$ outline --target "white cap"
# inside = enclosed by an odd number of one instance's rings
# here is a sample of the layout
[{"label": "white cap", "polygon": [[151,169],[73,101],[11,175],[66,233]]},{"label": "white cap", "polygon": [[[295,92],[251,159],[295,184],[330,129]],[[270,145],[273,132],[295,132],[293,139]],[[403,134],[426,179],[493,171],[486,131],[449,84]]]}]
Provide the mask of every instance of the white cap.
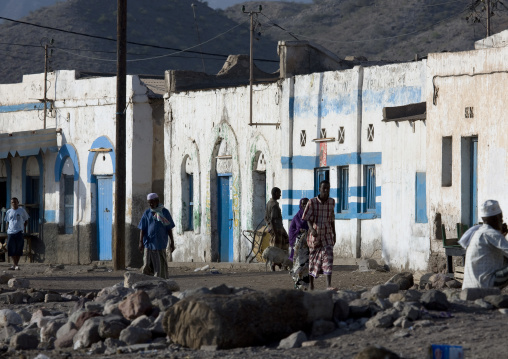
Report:
[{"label": "white cap", "polygon": [[158,197],[159,196],[155,193],[151,193],[147,195],[147,200],[157,199]]},{"label": "white cap", "polygon": [[491,217],[499,214],[503,212],[502,211],[497,200],[487,200],[481,205],[480,210],[480,217],[484,218],[487,217]]}]

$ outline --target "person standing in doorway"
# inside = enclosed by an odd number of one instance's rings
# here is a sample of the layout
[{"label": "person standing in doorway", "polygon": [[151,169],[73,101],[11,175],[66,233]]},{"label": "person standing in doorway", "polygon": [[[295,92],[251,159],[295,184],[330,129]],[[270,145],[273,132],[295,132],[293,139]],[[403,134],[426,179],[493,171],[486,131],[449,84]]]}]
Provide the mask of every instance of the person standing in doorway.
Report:
[{"label": "person standing in doorway", "polygon": [[20,258],[23,254],[24,240],[23,232],[29,218],[29,216],[24,208],[19,207],[19,200],[14,196],[11,200],[11,208],[6,212],[5,221],[8,222],[8,227],[7,231],[8,237],[7,242],[8,256],[12,257],[13,264],[8,270],[18,270],[20,269],[18,265]]},{"label": "person standing in doorway", "polygon": [[[155,193],[151,193],[146,196],[150,208],[145,211],[139,223],[138,227],[140,230],[139,249],[143,254],[143,266],[141,270],[143,274],[150,275],[167,279],[168,277],[168,266],[166,252],[167,247],[172,253],[175,249],[172,231],[175,225],[169,211],[161,204],[159,204],[159,196]],[[169,247],[168,244],[168,237],[169,239]]]},{"label": "person standing in doorway", "polygon": [[335,221],[334,209],[335,207],[335,200],[329,197],[330,189],[330,183],[325,180],[320,183],[318,196],[314,198],[310,199],[304,211],[302,218],[308,222],[309,229],[309,233],[307,242],[310,250],[309,259],[310,289],[314,290],[314,279],[318,277],[322,272],[326,277],[327,289],[332,290],[334,289],[331,284],[333,261],[333,248],[336,242]]},{"label": "person standing in doorway", "polygon": [[281,196],[281,190],[275,186],[271,191],[272,198],[267,202],[265,216],[265,221],[269,232],[271,236],[270,246],[274,246],[280,248],[284,250],[288,250],[289,243],[288,239],[288,235],[284,227],[283,227],[281,210],[278,202],[277,201]]}]

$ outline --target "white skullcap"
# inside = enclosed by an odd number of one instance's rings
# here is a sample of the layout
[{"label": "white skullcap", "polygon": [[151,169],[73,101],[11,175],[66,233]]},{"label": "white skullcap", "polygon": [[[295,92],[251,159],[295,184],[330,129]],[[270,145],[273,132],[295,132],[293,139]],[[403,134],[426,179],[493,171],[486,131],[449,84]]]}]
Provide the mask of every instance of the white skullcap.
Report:
[{"label": "white skullcap", "polygon": [[491,217],[499,214],[503,212],[502,211],[499,205],[499,202],[495,200],[487,200],[481,205],[480,210],[480,217],[484,218],[485,217]]},{"label": "white skullcap", "polygon": [[159,198],[157,194],[155,193],[151,193],[147,195],[147,200],[157,199]]}]

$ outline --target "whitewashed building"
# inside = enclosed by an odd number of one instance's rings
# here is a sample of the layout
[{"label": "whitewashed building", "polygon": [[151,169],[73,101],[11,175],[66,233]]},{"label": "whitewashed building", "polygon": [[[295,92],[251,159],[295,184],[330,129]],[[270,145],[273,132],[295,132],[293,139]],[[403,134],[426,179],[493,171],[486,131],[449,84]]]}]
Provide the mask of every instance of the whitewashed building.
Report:
[{"label": "whitewashed building", "polygon": [[17,197],[30,215],[28,232],[33,235],[32,246],[35,260],[56,263],[88,263],[94,260],[110,260],[112,256],[112,235],[114,180],[126,181],[127,202],[126,207],[126,247],[127,265],[138,265],[142,259],[137,248],[139,232],[136,228],[146,204],[146,193],[157,191],[163,195],[164,144],[162,92],[165,84],[162,79],[141,79],[137,76],[127,76],[126,131],[127,135],[126,166],[127,178],[115,178],[115,146],[116,78],[81,74],[75,71],[57,71],[48,75],[47,110],[44,116],[44,74],[25,75],[21,83],[0,85],[0,207],[10,208],[10,197]]},{"label": "whitewashed building", "polygon": [[[429,54],[428,61],[427,90],[427,148],[434,149],[427,154],[427,191],[429,202],[430,241],[431,251],[437,255],[441,254],[441,225],[445,226],[447,237],[457,237],[456,223],[461,223],[470,226],[479,222],[478,205],[488,199],[497,199],[505,213],[508,211],[508,165],[507,161],[508,143],[508,124],[506,120],[508,112],[508,95],[506,89],[508,78],[507,47],[488,48],[485,44],[495,46],[497,42],[488,38],[479,42],[480,49],[462,52]],[[493,39],[504,37],[500,35],[494,35]]]},{"label": "whitewashed building", "polygon": [[[385,239],[382,232],[383,180],[383,144],[386,129],[382,122],[384,107],[421,103],[425,98],[425,61],[377,66],[363,66],[332,59],[328,53],[323,53],[328,60],[325,71],[335,66],[337,70],[298,75],[311,67],[295,65],[302,52],[320,50],[292,42],[278,44],[281,57],[282,80],[253,87],[253,122],[277,123],[281,126],[249,126],[249,86],[193,85],[178,89],[178,76],[196,83],[203,75],[167,71],[166,78],[169,91],[166,97],[166,147],[172,150],[166,152],[166,198],[177,221],[175,261],[244,261],[252,246],[241,234],[243,230],[254,229],[262,221],[266,202],[270,197],[270,189],[275,186],[282,189],[281,206],[286,227],[297,211],[300,198],[316,196],[319,182],[327,178],[331,184],[331,194],[337,201],[335,224],[338,238],[334,251],[337,257],[368,258],[382,258]],[[399,256],[406,256],[408,251],[402,251]],[[395,241],[387,238],[387,246]]]}]

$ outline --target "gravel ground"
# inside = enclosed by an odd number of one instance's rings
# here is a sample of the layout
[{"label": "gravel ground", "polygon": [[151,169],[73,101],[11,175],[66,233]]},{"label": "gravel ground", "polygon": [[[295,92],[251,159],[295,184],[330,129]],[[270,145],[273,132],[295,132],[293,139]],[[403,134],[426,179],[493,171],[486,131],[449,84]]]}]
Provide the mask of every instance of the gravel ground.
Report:
[{"label": "gravel ground", "polygon": [[[487,310],[455,305],[451,312],[451,318],[441,318],[442,312],[431,313],[435,318],[431,326],[405,329],[397,328],[367,330],[363,328],[352,332],[339,329],[328,335],[317,339],[313,346],[298,349],[282,350],[276,349],[277,342],[269,346],[216,351],[196,351],[172,345],[164,349],[153,349],[132,354],[126,353],[118,354],[123,358],[145,357],[190,358],[318,358],[326,357],[341,358],[352,358],[364,348],[370,345],[381,345],[393,351],[404,358],[426,358],[429,344],[442,344],[463,345],[465,352],[465,358],[498,358],[507,357],[505,348],[508,341],[508,331],[505,330],[508,317],[496,310]],[[21,271],[12,272],[15,276],[29,278],[31,288],[56,291],[61,293],[78,291],[82,293],[97,290],[117,283],[123,280],[124,271],[113,271],[106,266],[66,266],[62,268],[52,268],[47,265],[22,263]],[[247,287],[259,290],[275,288],[292,288],[292,282],[287,271],[265,272],[264,266],[255,265],[245,268],[226,267],[217,265],[218,274],[212,274],[208,271],[196,271],[188,267],[170,268],[171,278],[177,281],[183,290],[202,286],[211,287],[222,284],[238,287]],[[385,283],[394,273],[386,273],[374,271],[359,272],[356,266],[334,266],[333,285],[341,289],[358,290],[370,288],[377,284]],[[20,352],[0,352],[0,357],[19,358],[34,358],[41,353],[51,358],[90,357],[98,358],[104,355],[91,355],[84,351],[44,351],[36,350]],[[74,303],[39,303],[30,307],[24,305],[30,310],[39,307],[67,311]],[[316,281],[317,289],[325,289],[324,277]],[[0,272],[7,271],[7,264],[0,264]],[[15,309],[20,305],[7,305],[3,307]],[[1,284],[0,289],[5,292],[6,286]]]}]

